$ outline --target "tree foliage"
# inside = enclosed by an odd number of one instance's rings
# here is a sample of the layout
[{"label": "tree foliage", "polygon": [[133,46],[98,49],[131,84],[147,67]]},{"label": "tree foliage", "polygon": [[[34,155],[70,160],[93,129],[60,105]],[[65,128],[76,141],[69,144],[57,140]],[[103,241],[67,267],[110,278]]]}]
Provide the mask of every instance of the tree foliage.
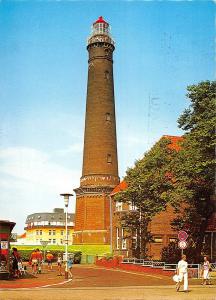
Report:
[{"label": "tree foliage", "polygon": [[136,161],[135,166],[127,170],[127,173],[125,179],[128,185],[127,189],[119,193],[115,197],[116,201],[127,203],[128,205],[132,203],[137,209],[124,214],[121,218],[122,226],[127,228],[131,236],[136,233],[137,239],[137,251],[140,257],[145,258],[147,257],[147,245],[152,239],[149,229],[149,224],[153,217],[161,211],[165,210],[167,202],[169,201],[169,195],[172,190],[172,184],[167,174],[170,174],[169,164],[171,157],[176,153],[167,146],[171,142],[167,139],[163,138],[149,151],[144,156],[142,159]]},{"label": "tree foliage", "polygon": [[211,203],[211,199],[215,189],[215,148],[216,100],[216,82],[205,81],[188,87],[188,92],[187,96],[191,103],[188,109],[185,110],[178,120],[179,126],[185,131],[184,138],[182,145],[182,149],[171,163],[175,181],[172,196],[175,202],[175,206],[179,208],[184,207],[183,213],[178,215],[173,223],[173,227],[178,230],[185,229],[188,231],[190,240],[196,250],[196,260],[199,259],[203,244],[202,244],[208,220],[213,211],[213,207]]},{"label": "tree foliage", "polygon": [[122,226],[126,227],[131,237],[136,233],[137,239],[137,246],[140,257],[147,257],[147,245],[152,239],[149,224],[154,216],[166,208],[167,203],[171,204],[175,209],[177,216],[172,223],[173,228],[176,230],[186,229],[189,234],[189,242],[193,256],[193,261],[198,261],[202,250],[202,243],[207,224],[208,219],[211,215],[213,210],[211,203],[211,198],[215,188],[215,154],[216,94],[216,82],[205,81],[195,85],[188,86],[188,91],[187,96],[190,102],[189,108],[184,111],[178,120],[179,127],[184,131],[183,140],[180,151],[177,152],[169,146],[170,141],[166,138],[162,138],[151,150],[146,153],[142,159],[136,161],[135,166],[127,170],[125,179],[128,185],[127,189],[117,194],[115,200],[136,206],[137,210],[126,213],[121,217]]}]

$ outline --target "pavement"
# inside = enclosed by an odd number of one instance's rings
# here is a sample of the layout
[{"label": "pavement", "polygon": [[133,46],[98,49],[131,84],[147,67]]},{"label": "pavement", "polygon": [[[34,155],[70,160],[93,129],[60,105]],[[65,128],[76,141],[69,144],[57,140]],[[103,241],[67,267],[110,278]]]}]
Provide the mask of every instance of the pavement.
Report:
[{"label": "pavement", "polygon": [[200,280],[189,280],[190,293],[176,292],[172,278],[166,276],[143,273],[132,272],[115,269],[107,269],[95,266],[81,265],[73,265],[73,278],[68,280],[64,280],[64,276],[57,276],[57,266],[50,271],[44,268],[43,273],[33,277],[30,273],[24,278],[12,280],[0,280],[0,300],[46,300],[94,300],[157,300],[155,299],[164,300],[170,299],[216,300],[216,281],[213,285],[207,286],[202,286]]}]

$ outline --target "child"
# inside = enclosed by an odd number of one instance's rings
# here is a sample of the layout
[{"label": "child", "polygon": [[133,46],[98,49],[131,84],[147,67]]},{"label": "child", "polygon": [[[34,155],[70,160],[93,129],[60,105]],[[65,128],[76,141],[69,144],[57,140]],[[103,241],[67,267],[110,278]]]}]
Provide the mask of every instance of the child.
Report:
[{"label": "child", "polygon": [[18,263],[18,271],[20,276],[22,276],[26,274],[26,272],[23,265],[22,261],[21,259]]},{"label": "child", "polygon": [[70,255],[67,263],[68,267],[68,273],[71,279],[73,277],[72,272],[73,259],[71,255]]}]

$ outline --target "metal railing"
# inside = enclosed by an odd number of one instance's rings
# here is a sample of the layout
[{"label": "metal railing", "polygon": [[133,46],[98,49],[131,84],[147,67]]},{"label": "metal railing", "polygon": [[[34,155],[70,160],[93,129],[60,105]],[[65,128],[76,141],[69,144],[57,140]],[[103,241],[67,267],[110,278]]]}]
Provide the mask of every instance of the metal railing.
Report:
[{"label": "metal railing", "polygon": [[[144,259],[128,258],[124,258],[122,262],[124,264],[131,264],[140,265],[144,267],[159,268],[165,271],[172,271],[174,272],[177,268],[177,264],[171,264],[159,261],[145,261]],[[188,272],[190,277],[195,278],[200,278],[200,264],[188,264]],[[212,264],[211,265],[213,270],[213,267],[216,271],[216,263]]]}]

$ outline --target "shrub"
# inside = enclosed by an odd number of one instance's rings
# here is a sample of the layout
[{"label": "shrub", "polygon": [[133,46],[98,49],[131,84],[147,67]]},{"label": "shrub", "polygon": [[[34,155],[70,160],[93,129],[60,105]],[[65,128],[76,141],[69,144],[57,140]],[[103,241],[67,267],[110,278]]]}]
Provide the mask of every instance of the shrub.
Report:
[{"label": "shrub", "polygon": [[167,263],[174,264],[176,264],[180,259],[181,254],[181,250],[178,247],[177,243],[173,242],[170,242],[168,246],[164,247],[163,248],[161,252],[161,260]]}]

